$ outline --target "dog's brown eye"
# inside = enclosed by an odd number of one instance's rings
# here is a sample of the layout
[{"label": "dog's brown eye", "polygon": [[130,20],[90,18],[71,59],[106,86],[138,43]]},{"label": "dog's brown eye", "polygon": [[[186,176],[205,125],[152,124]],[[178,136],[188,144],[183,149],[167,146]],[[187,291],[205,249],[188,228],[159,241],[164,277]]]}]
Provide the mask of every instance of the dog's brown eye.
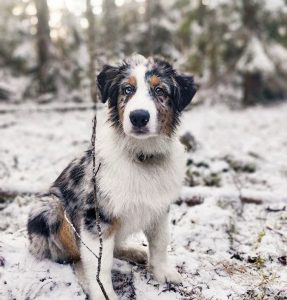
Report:
[{"label": "dog's brown eye", "polygon": [[134,89],[130,86],[128,86],[124,88],[124,93],[125,95],[129,95],[133,94]]},{"label": "dog's brown eye", "polygon": [[158,87],[156,87],[155,90],[156,95],[159,96],[163,96],[164,94],[164,90],[162,88]]}]

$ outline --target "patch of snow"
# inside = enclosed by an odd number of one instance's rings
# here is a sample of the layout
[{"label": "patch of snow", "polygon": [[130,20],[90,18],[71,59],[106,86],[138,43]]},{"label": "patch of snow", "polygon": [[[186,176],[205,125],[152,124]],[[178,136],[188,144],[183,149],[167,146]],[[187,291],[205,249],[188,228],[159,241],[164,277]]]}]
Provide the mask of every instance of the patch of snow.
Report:
[{"label": "patch of snow", "polygon": [[274,65],[272,61],[268,56],[261,41],[255,36],[253,36],[248,43],[244,52],[237,64],[238,71],[254,73],[259,71],[265,74],[272,73],[275,69]]},{"label": "patch of snow", "polygon": [[[283,265],[287,250],[286,238],[287,198],[287,155],[286,151],[287,131],[282,129],[287,128],[287,103],[268,108],[258,107],[241,111],[231,111],[221,106],[199,106],[185,113],[180,131],[189,132],[194,136],[197,143],[196,151],[189,153],[189,158],[196,164],[204,162],[203,167],[221,177],[221,187],[201,186],[186,186],[182,188],[181,201],[171,206],[170,218],[171,236],[170,254],[183,278],[182,285],[159,284],[144,267],[132,265],[115,259],[113,266],[113,280],[114,286],[121,300],[133,299],[144,300],[214,299],[223,300],[232,298],[236,300],[261,298],[265,295],[266,299],[275,299],[275,296],[287,297],[286,286],[287,282],[286,267]],[[36,111],[22,108],[18,112],[2,114],[0,122],[0,161],[5,164],[0,166],[0,188],[12,191],[45,191],[70,160],[89,146],[93,113],[88,110],[62,113],[51,110]],[[0,257],[5,259],[5,265],[0,267],[0,299],[68,299],[85,299],[85,295],[78,282],[70,265],[59,265],[46,260],[40,262],[34,259],[27,251],[27,240],[25,226],[29,210],[36,200],[34,196],[18,196],[11,202],[6,203],[0,213]],[[251,163],[256,166],[254,173],[231,172],[231,166],[225,158],[227,155],[236,161]],[[234,181],[233,176],[240,182],[242,196],[261,200],[261,204],[252,203],[243,205],[240,201],[240,192]],[[136,235],[130,240],[139,243],[147,243],[142,235]],[[190,200],[201,198],[203,203],[194,206]]]}]

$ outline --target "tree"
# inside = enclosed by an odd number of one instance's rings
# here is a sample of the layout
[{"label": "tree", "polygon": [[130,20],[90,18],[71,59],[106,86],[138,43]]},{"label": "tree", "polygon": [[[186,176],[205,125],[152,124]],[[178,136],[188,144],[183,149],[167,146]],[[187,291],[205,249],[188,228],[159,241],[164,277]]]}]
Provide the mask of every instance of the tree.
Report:
[{"label": "tree", "polygon": [[[180,13],[178,19],[179,26],[177,31],[176,46],[182,54],[181,65],[189,71],[202,75],[201,84],[205,89],[212,89],[213,99],[218,94],[218,99],[227,98],[227,86],[231,88],[233,95],[241,95],[240,100],[242,105],[252,105],[272,98],[285,97],[287,89],[282,83],[284,75],[281,67],[286,57],[284,49],[284,38],[280,32],[280,28],[284,23],[284,17],[279,12],[283,7],[274,9],[274,4],[267,8],[268,1],[251,0],[211,2],[176,0],[175,7]],[[225,85],[224,92],[221,96],[218,91],[222,85]],[[282,58],[278,61],[278,52]]]},{"label": "tree", "polygon": [[103,9],[102,16],[102,22],[103,26],[102,39],[101,44],[104,46],[106,54],[108,58],[112,58],[118,55],[120,50],[119,45],[119,26],[118,9],[115,3],[115,0],[104,0],[102,5]]},{"label": "tree", "polygon": [[96,51],[96,47],[95,26],[95,18],[92,5],[91,0],[86,0],[86,17],[88,21],[89,26],[88,24],[87,32],[88,40],[89,60],[90,58],[89,67],[90,91],[90,94],[92,99],[96,104],[97,100],[97,91],[96,70],[96,58],[97,56]]},{"label": "tree", "polygon": [[35,0],[35,5],[37,12],[37,16],[38,20],[37,25],[37,41],[38,63],[39,87],[39,93],[51,92],[56,92],[55,76],[52,65],[52,44],[50,35],[49,18],[49,10],[47,0]]},{"label": "tree", "polygon": [[145,14],[143,15],[142,26],[140,27],[141,31],[137,39],[137,47],[141,50],[140,52],[147,56],[150,55],[163,55],[167,57],[172,57],[172,35],[174,26],[172,24],[168,14],[170,5],[169,5],[166,0],[164,4],[161,0],[156,1],[150,0],[146,0],[145,7]]}]

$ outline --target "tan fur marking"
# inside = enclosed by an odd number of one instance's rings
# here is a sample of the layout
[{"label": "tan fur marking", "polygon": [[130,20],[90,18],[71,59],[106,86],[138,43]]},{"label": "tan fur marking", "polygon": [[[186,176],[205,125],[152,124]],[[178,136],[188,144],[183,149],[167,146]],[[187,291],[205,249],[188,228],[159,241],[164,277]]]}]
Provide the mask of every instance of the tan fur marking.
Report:
[{"label": "tan fur marking", "polygon": [[171,137],[172,133],[173,133],[172,122],[172,110],[164,104],[160,103],[157,102],[156,105],[159,117],[159,122],[160,132],[170,137]]},{"label": "tan fur marking", "polygon": [[125,98],[123,97],[121,97],[118,102],[118,106],[119,118],[121,122],[121,124],[123,123],[124,111],[126,104]]},{"label": "tan fur marking", "polygon": [[128,84],[129,84],[135,87],[137,86],[137,81],[135,77],[134,76],[130,76],[128,80]]},{"label": "tan fur marking", "polygon": [[76,241],[74,233],[70,225],[65,219],[63,216],[63,222],[60,228],[58,235],[61,242],[70,258],[74,261],[79,261],[80,259],[80,254]]},{"label": "tan fur marking", "polygon": [[108,228],[107,232],[105,233],[105,237],[108,238],[115,234],[115,232],[119,229],[120,225],[120,221],[118,219],[114,219],[113,218],[112,223]]},{"label": "tan fur marking", "polygon": [[150,81],[151,85],[155,87],[156,86],[160,83],[160,78],[158,76],[154,75],[152,77],[151,75]]}]

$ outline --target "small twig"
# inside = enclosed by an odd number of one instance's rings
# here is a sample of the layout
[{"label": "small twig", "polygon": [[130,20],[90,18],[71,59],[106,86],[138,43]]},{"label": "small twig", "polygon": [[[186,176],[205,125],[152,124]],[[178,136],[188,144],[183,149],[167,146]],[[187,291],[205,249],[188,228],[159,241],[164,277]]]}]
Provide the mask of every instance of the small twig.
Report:
[{"label": "small twig", "polygon": [[96,275],[97,282],[100,287],[103,294],[106,300],[109,300],[109,298],[100,279],[101,263],[102,256],[103,250],[103,243],[101,226],[100,221],[100,217],[98,204],[97,197],[96,176],[100,168],[101,164],[100,162],[96,171],[95,153],[95,149],[96,131],[96,125],[97,123],[96,112],[95,115],[93,123],[93,130],[91,143],[92,145],[93,168],[93,183],[94,189],[93,187],[94,194],[94,198],[96,213],[96,225],[99,237],[100,246],[99,249],[98,261],[97,276]]},{"label": "small twig", "polygon": [[16,107],[4,108],[0,107],[0,115],[3,114],[9,113],[28,112],[26,113],[32,112],[43,113],[54,112],[67,113],[73,111],[83,111],[92,110],[96,109],[94,105],[83,105],[63,106],[49,106],[45,107],[44,105],[42,106],[36,106],[29,108],[20,108]]},{"label": "small twig", "polygon": [[102,256],[103,250],[103,243],[101,226],[100,221],[99,207],[98,206],[97,196],[96,177],[100,169],[101,165],[101,163],[99,163],[98,167],[96,170],[95,154],[95,150],[96,128],[96,113],[95,115],[93,125],[93,132],[91,142],[92,146],[93,168],[93,191],[95,207],[96,215],[96,225],[99,237],[100,246],[99,247],[99,254],[97,255],[93,252],[81,238],[80,234],[77,231],[67,216],[66,211],[64,211],[64,216],[66,220],[69,224],[82,244],[91,252],[93,256],[95,256],[98,261],[97,271],[96,278],[98,284],[106,300],[109,300],[109,298],[102,283],[100,279],[101,263]]},{"label": "small twig", "polygon": [[249,197],[242,197],[241,200],[242,203],[247,204],[254,204],[258,205],[262,204],[262,200],[260,199],[253,198]]},{"label": "small twig", "polygon": [[243,189],[242,183],[238,177],[236,173],[235,174],[234,173],[232,177],[233,181],[233,182],[237,190],[239,195],[239,199],[242,201],[243,196],[242,195],[242,187]]},{"label": "small twig", "polygon": [[238,196],[240,201],[240,210],[238,214],[240,216],[242,216],[244,208],[244,203],[243,198],[244,198],[242,194],[242,190],[243,186],[242,183],[239,178],[238,178],[236,173],[234,171],[232,178],[235,186],[238,192]]}]

